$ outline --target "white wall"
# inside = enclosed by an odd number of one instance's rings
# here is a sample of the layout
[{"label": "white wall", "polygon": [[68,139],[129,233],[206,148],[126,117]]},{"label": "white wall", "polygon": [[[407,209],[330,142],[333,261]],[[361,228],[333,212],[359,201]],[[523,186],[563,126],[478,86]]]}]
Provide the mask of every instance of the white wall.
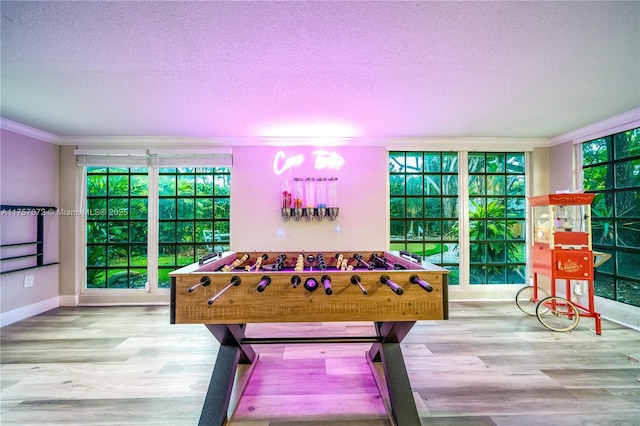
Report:
[{"label": "white wall", "polygon": [[548,193],[554,193],[561,190],[574,189],[574,173],[578,165],[574,164],[573,146],[570,142],[553,146],[549,148],[549,171],[548,175],[549,185],[549,189]]},{"label": "white wall", "polygon": [[[236,251],[253,251],[380,250],[387,249],[388,206],[387,193],[387,154],[384,147],[343,147],[321,148],[341,156],[344,160],[344,166],[339,170],[327,168],[316,169],[314,147],[235,147],[233,151],[231,220],[231,250]],[[304,218],[300,221],[284,221],[281,215],[281,196],[286,180],[292,181],[294,177],[337,177],[337,194],[340,210],[337,221],[328,220],[308,222]],[[284,152],[286,158],[303,157],[303,162],[278,176],[274,171],[274,159],[278,151]],[[276,166],[281,167],[285,161],[281,159]]]},{"label": "white wall", "polygon": [[[59,146],[2,129],[0,141],[0,201],[2,205],[58,206],[59,194]],[[0,275],[0,317],[2,326],[58,306],[59,282],[58,264],[28,270],[9,273]],[[0,239],[3,244],[25,241],[21,237],[33,238],[35,227],[35,216],[0,218]],[[58,228],[59,218],[54,214],[45,217],[45,262],[55,262],[59,260],[58,237]],[[33,276],[33,287],[24,288],[24,276]]]},{"label": "white wall", "polygon": [[[79,266],[76,262],[78,250],[84,254],[84,248],[77,243],[79,237],[82,232],[80,218],[76,216],[63,216],[59,217],[60,229],[60,305],[65,306],[77,306],[81,285],[83,264]],[[77,175],[81,173],[76,165],[76,157],[74,153],[75,146],[62,146],[60,150],[60,160],[59,164],[60,176],[60,209],[76,210],[76,198],[80,197],[80,187]]]}]

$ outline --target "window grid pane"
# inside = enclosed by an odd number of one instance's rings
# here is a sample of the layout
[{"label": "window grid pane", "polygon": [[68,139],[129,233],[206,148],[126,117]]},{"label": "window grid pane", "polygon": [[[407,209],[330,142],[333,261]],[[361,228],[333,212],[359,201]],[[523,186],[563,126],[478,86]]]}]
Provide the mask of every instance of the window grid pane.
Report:
[{"label": "window grid pane", "polygon": [[595,294],[601,297],[640,307],[640,275],[631,265],[637,265],[640,261],[640,128],[630,130],[582,143],[583,179],[583,188],[587,191],[596,194],[592,206],[592,238],[593,250],[610,254],[612,258],[596,269],[595,277]]},{"label": "window grid pane", "polygon": [[476,153],[469,153],[469,195],[470,280],[470,284],[521,284],[526,282],[526,271],[524,221],[526,205],[525,193],[525,157],[523,153]]},{"label": "window grid pane", "polygon": [[124,168],[91,167],[87,169],[87,196],[86,200],[87,212],[86,237],[86,288],[144,288],[147,281],[147,236],[148,214],[147,200],[148,192],[148,174],[145,168],[128,169]]},{"label": "window grid pane", "polygon": [[158,262],[159,266],[158,281],[159,288],[170,288],[170,280],[169,273],[176,269],[197,261],[201,256],[214,251],[229,251],[230,190],[230,168],[161,168],[159,172],[159,244]]},{"label": "window grid pane", "polygon": [[390,213],[390,250],[404,250],[421,256],[428,261],[442,266],[450,271],[448,279],[449,284],[459,284],[458,223],[457,219],[458,213],[458,158],[457,153],[427,152],[389,152]]}]

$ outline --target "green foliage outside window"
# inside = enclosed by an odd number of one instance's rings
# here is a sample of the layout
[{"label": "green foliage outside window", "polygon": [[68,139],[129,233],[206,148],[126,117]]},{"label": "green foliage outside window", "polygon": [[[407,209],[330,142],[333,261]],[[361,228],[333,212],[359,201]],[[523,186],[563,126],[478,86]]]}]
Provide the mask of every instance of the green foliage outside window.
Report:
[{"label": "green foliage outside window", "polygon": [[612,255],[611,259],[597,268],[595,276],[595,294],[605,298],[640,307],[640,275],[636,266],[640,261],[640,128],[630,130],[582,143],[583,185],[585,190],[596,194],[592,206],[592,243],[594,251],[607,253]]},{"label": "green foliage outside window", "polygon": [[449,270],[449,284],[459,284],[458,215],[458,153],[442,152],[389,152],[390,210],[390,250],[404,250],[421,256],[430,262],[440,265]]},{"label": "green foliage outside window", "polygon": [[[86,230],[87,288],[144,288],[147,281],[147,264],[148,207],[149,193],[147,168],[87,167],[87,219]],[[230,168],[164,168],[159,170],[158,185],[158,288],[168,288],[170,284],[169,272],[194,262],[203,255],[213,251],[225,251],[229,249],[230,189]]]},{"label": "green foliage outside window", "polygon": [[194,262],[204,255],[213,251],[225,251],[229,249],[230,190],[230,168],[160,168],[159,173],[159,242],[158,261],[159,265],[158,282],[160,288],[168,288],[170,284],[169,272]]},{"label": "green foliage outside window", "polygon": [[147,280],[147,253],[148,177],[146,168],[122,168],[91,167],[87,169],[87,200],[86,255],[87,267],[86,288],[144,288]]},{"label": "green foliage outside window", "polygon": [[469,204],[470,284],[520,284],[526,282],[525,235],[525,211],[526,207],[525,166],[523,153],[470,153],[468,166],[469,172]]}]

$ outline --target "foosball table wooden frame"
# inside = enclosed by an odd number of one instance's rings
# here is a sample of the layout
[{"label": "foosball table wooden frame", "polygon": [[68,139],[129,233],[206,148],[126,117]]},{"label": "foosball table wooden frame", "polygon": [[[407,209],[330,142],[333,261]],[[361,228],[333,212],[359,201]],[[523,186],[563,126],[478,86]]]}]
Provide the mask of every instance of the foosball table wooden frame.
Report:
[{"label": "foosball table wooden frame", "polygon": [[[448,320],[447,270],[424,261],[418,256],[406,252],[368,251],[364,252],[317,252],[251,253],[229,252],[215,254],[171,273],[171,324],[203,324],[220,343],[220,347],[199,421],[199,426],[224,425],[229,421],[258,358],[251,344],[330,343],[372,343],[366,356],[392,423],[404,426],[421,425],[400,345],[417,320]],[[332,322],[373,321],[376,336],[300,337],[249,337],[245,335],[246,324],[253,323]],[[244,381],[239,380],[236,373],[244,367]]]}]

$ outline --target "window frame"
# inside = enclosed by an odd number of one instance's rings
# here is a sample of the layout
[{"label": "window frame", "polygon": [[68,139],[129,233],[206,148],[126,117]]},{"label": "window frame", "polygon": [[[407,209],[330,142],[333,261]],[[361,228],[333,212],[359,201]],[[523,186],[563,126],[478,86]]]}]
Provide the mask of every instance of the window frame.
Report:
[{"label": "window frame", "polygon": [[[157,169],[158,177],[158,241],[157,253],[158,259],[158,288],[169,288],[171,281],[165,281],[164,277],[168,277],[168,273],[186,265],[180,262],[180,249],[191,250],[190,263],[196,262],[201,256],[214,251],[228,251],[230,247],[230,199],[231,169],[222,167],[162,167]],[[180,194],[179,176],[186,177],[193,177],[193,195]],[[211,199],[211,218],[198,218],[197,201],[202,202]],[[198,177],[211,176],[211,194],[198,194]],[[164,194],[161,188],[163,176],[175,176],[175,192],[171,194]],[[163,225],[174,224],[175,237],[173,241],[161,241]],[[192,226],[191,241],[178,241],[178,226]],[[175,211],[175,218],[167,218],[162,212],[163,201],[173,200]],[[180,201],[193,200],[191,217],[181,217]],[[161,250],[169,248],[173,246],[174,263],[160,262],[161,256]],[[227,193],[217,193],[216,179],[222,177],[226,177]],[[227,204],[226,217],[216,217],[216,205],[219,201]],[[209,241],[209,235],[206,231],[211,232]],[[183,260],[187,260],[183,253]]]},{"label": "window frame", "polygon": [[[618,195],[628,192],[640,193],[640,186],[630,186],[618,187],[616,171],[621,164],[640,161],[640,153],[626,157],[620,157],[617,153],[615,137],[630,132],[635,132],[640,138],[640,127],[639,127],[587,140],[576,144],[576,155],[581,165],[579,175],[580,186],[585,192],[597,194],[591,209],[592,247],[594,251],[610,254],[611,258],[595,270],[594,287],[596,296],[609,300],[631,306],[640,306],[640,295],[637,296],[637,303],[627,301],[620,297],[619,283],[640,286],[640,279],[619,274],[619,259],[624,256],[629,256],[633,259],[640,261],[640,247],[630,247],[618,244],[618,230],[622,221],[633,221],[640,222],[640,215],[618,217],[616,210]],[[585,144],[597,143],[599,140],[606,144],[606,153],[605,158],[598,161],[585,160]],[[606,178],[602,186],[586,188],[585,171],[594,170],[598,168],[604,170]],[[606,242],[607,235],[611,235],[610,242]],[[607,180],[612,184],[609,188]]]},{"label": "window frame", "polygon": [[[460,204],[459,185],[460,157],[457,152],[443,151],[417,151],[395,150],[388,152],[389,210],[389,246],[391,250],[405,250],[420,255],[427,261],[438,264],[450,271],[448,285],[458,285],[460,281],[460,235],[459,218]],[[455,180],[456,193],[454,194],[443,186],[443,175]],[[448,216],[443,213],[445,200],[456,203],[455,215]],[[429,201],[437,201],[440,215],[429,215],[427,206]],[[435,194],[430,191],[425,183],[436,176],[439,184]],[[403,157],[405,161],[400,170],[392,170],[393,156],[397,158]],[[407,158],[420,159],[415,163],[416,173],[407,173]],[[437,155],[437,170],[431,168],[429,162]],[[455,171],[442,171],[443,164],[449,164]],[[402,229],[402,233],[393,237],[393,229]],[[453,161],[446,162],[444,157],[456,157]],[[393,190],[399,183],[402,191]],[[450,233],[446,231],[446,225],[451,226]],[[409,203],[416,209],[407,209]],[[416,246],[421,246],[421,250],[415,251]],[[420,179],[410,179],[418,175]],[[397,215],[393,210],[397,210],[401,215]],[[438,231],[429,232],[430,228]],[[409,210],[415,213],[407,214]],[[397,238],[400,234],[404,238]],[[441,261],[436,260],[437,255]],[[412,188],[409,192],[408,187]]]},{"label": "window frame", "polygon": [[[126,300],[130,302],[161,302],[170,292],[168,286],[164,288],[158,285],[158,230],[159,226],[158,213],[158,169],[164,167],[205,167],[227,170],[228,177],[227,184],[230,209],[231,183],[231,170],[232,158],[230,149],[204,149],[199,148],[187,149],[106,149],[80,147],[74,150],[78,167],[76,177],[80,189],[76,202],[78,210],[85,212],[76,222],[75,226],[78,243],[75,247],[76,268],[76,296],[83,300],[90,300],[94,303],[103,303],[108,300]],[[147,222],[147,281],[144,288],[90,288],[86,287],[87,277],[87,264],[86,260],[87,248],[87,195],[87,168],[92,166],[103,167],[147,167],[148,185],[148,218],[157,218]]]}]

